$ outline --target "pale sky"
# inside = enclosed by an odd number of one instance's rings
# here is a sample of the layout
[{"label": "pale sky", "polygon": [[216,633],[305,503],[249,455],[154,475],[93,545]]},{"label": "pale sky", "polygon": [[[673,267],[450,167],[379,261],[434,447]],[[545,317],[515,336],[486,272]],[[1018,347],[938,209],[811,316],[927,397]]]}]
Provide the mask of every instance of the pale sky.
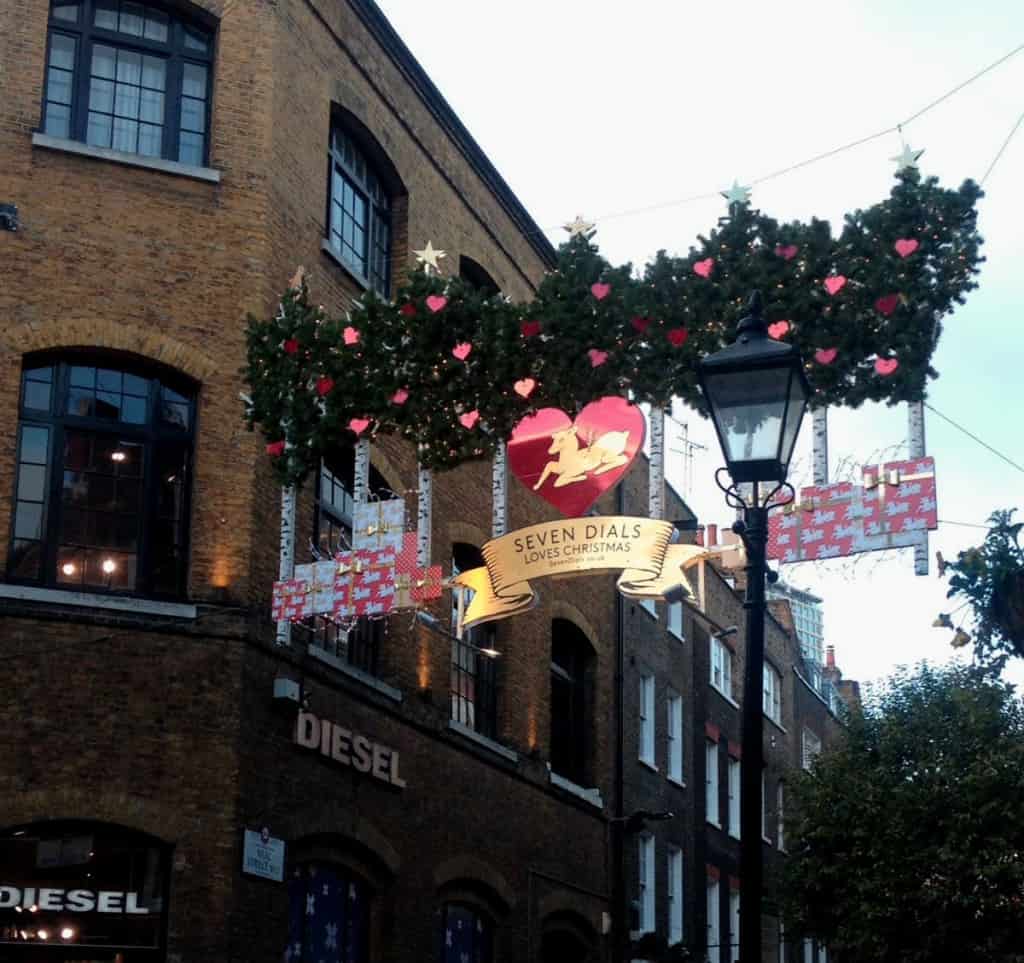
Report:
[{"label": "pale sky", "polygon": [[[438,7],[418,0],[378,0],[387,16],[528,210],[556,245],[567,236],[556,227],[580,213],[598,223],[597,241],[609,261],[641,266],[661,248],[682,254],[726,212],[724,199],[669,206],[667,202],[743,183],[898,123],[1024,42],[1024,5],[1018,0],[878,0],[702,3],[636,0],[628,4],[575,0],[452,0]],[[931,387],[928,402],[1024,466],[1024,293],[1018,272],[1024,244],[1024,130],[1019,131],[986,183],[979,221],[986,257],[977,291],[949,318],[933,362],[941,376]],[[825,632],[845,676],[866,681],[888,674],[897,664],[950,658],[949,631],[929,627],[937,612],[951,610],[933,563],[930,577],[915,577],[911,549],[844,560],[784,566],[782,576],[825,597]],[[919,166],[947,186],[981,178],[1024,108],[1024,50],[902,130],[908,144],[925,150]],[[827,218],[837,231],[845,211],[875,203],[889,193],[901,139],[895,133],[756,187],[751,202],[777,220]],[[927,450],[936,460],[940,520],[981,525],[994,508],[1024,506],[1024,475],[927,411]],[[906,440],[906,408],[869,405],[857,411],[830,410],[831,463],[864,460]],[[710,477],[722,461],[710,424],[677,404],[676,415],[689,424],[691,439],[708,447],[694,459],[694,487],[684,495],[703,521],[729,522],[730,514]],[[930,540],[948,558],[982,539],[984,530],[943,524]],[[809,416],[790,481],[809,484]],[[681,463],[677,455],[669,463],[669,478],[682,490]],[[1024,684],[1024,662],[1016,661],[1007,676]],[[663,209],[640,214],[605,216],[663,204]]]}]

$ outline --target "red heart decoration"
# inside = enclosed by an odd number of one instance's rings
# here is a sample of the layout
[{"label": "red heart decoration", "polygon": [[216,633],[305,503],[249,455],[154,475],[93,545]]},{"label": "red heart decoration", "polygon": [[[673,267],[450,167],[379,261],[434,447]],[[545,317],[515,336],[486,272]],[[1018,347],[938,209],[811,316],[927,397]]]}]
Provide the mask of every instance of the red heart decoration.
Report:
[{"label": "red heart decoration", "polygon": [[431,295],[426,298],[426,303],[428,308],[432,313],[436,313],[442,310],[447,305],[448,300],[445,296],[435,295]]},{"label": "red heart decoration", "polygon": [[582,515],[604,492],[615,486],[626,472],[643,445],[646,427],[642,411],[621,397],[609,396],[586,405],[573,422],[561,409],[545,408],[522,419],[513,430],[508,445],[509,466],[518,479],[563,514],[570,517]]},{"label": "red heart decoration", "polygon": [[370,425],[370,420],[365,418],[352,418],[350,421],[348,426],[351,431],[358,436]]},{"label": "red heart decoration", "polygon": [[397,389],[390,399],[393,404],[401,406],[406,402],[409,396],[408,390],[404,388]]},{"label": "red heart decoration", "polygon": [[472,350],[472,344],[469,342],[458,343],[452,350],[452,355],[462,362],[468,357]]},{"label": "red heart decoration", "polygon": [[680,347],[688,340],[688,330],[685,328],[675,328],[666,332],[666,337],[671,344],[675,347]]},{"label": "red heart decoration", "polygon": [[283,349],[287,354],[292,355],[296,354],[299,349],[299,344],[296,338],[284,340]]},{"label": "red heart decoration", "polygon": [[828,349],[818,349],[815,353],[814,357],[817,362],[824,365],[828,365],[832,363],[838,355],[838,348],[830,348]]},{"label": "red heart decoration", "polygon": [[875,301],[875,308],[882,314],[887,317],[891,315],[895,310],[899,303],[899,295],[894,294],[881,297]]},{"label": "red heart decoration", "polygon": [[272,457],[279,457],[284,453],[286,445],[285,441],[281,440],[266,444],[266,453]]},{"label": "red heart decoration", "polygon": [[886,376],[890,375],[897,370],[899,363],[896,358],[888,359],[877,358],[874,364],[874,367],[877,373],[882,376]]},{"label": "red heart decoration", "polygon": [[714,259],[710,257],[696,263],[692,266],[695,273],[704,278],[708,278],[712,272],[714,263]]},{"label": "red heart decoration", "polygon": [[332,378],[322,377],[316,381],[316,388],[317,394],[321,397],[325,397],[333,388],[335,384]]},{"label": "red heart decoration", "polygon": [[472,429],[479,419],[480,416],[478,410],[475,409],[459,416],[459,420],[463,427],[468,430]]},{"label": "red heart decoration", "polygon": [[780,321],[770,324],[767,329],[770,337],[777,340],[784,336],[790,329],[790,325],[788,321],[784,320],[780,320]]},{"label": "red heart decoration", "polygon": [[611,285],[604,283],[594,283],[590,289],[593,296],[599,301],[607,297],[611,290]]},{"label": "red heart decoration", "polygon": [[823,282],[826,289],[830,295],[834,295],[840,291],[847,283],[847,277],[840,275],[827,278]]},{"label": "red heart decoration", "polygon": [[594,348],[590,348],[587,353],[593,368],[599,367],[605,363],[608,357],[608,352]]},{"label": "red heart decoration", "polygon": [[343,332],[343,337],[345,345],[353,345],[359,342],[360,338],[360,332],[352,326],[347,326]]},{"label": "red heart decoration", "polygon": [[521,322],[521,332],[523,336],[528,338],[539,334],[541,330],[541,322],[533,320],[535,321],[525,321]]},{"label": "red heart decoration", "polygon": [[904,259],[915,252],[919,246],[919,241],[915,239],[898,239],[894,245],[896,252]]},{"label": "red heart decoration", "polygon": [[536,386],[536,381],[532,378],[527,377],[516,381],[513,386],[516,393],[525,399],[532,393]]},{"label": "red heart decoration", "polygon": [[795,257],[799,250],[797,245],[777,245],[775,249],[775,254],[788,261]]},{"label": "red heart decoration", "polygon": [[417,310],[414,304],[410,303],[403,304],[399,310],[402,315],[409,318],[413,317],[417,314]]},{"label": "red heart decoration", "polygon": [[635,316],[630,320],[631,326],[639,333],[644,333],[650,324],[650,319],[645,317]]}]

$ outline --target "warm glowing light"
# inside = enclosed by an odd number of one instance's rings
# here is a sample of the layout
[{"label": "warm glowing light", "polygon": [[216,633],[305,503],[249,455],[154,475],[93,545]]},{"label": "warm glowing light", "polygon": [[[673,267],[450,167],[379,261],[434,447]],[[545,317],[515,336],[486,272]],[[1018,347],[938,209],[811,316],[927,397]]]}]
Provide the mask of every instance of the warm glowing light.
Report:
[{"label": "warm glowing light", "polygon": [[65,576],[71,576],[75,574],[76,568],[73,563],[64,563],[62,566],[62,571]]},{"label": "warm glowing light", "polygon": [[35,903],[29,907],[29,911],[33,913],[37,912],[38,911],[38,907]]},{"label": "warm glowing light", "polygon": [[44,929],[40,929],[37,933],[38,938],[42,940],[46,940],[50,937],[48,931]]},{"label": "warm glowing light", "polygon": [[492,647],[479,648],[480,653],[490,658],[495,658],[501,655],[500,651],[495,649]]},{"label": "warm glowing light", "polygon": [[112,574],[116,569],[116,564],[113,560],[108,558],[103,561],[102,565],[102,569],[105,574]]},{"label": "warm glowing light", "polygon": [[111,453],[111,459],[116,462],[120,463],[125,461],[127,457],[125,451],[116,450]]},{"label": "warm glowing light", "polygon": [[66,940],[70,940],[75,936],[75,931],[70,927],[64,927],[61,931],[60,935],[62,939]]}]

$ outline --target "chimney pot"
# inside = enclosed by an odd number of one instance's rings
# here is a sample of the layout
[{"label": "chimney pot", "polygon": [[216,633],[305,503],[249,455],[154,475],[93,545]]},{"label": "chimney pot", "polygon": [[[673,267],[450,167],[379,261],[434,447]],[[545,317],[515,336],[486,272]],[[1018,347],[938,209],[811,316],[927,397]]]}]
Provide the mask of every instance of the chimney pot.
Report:
[{"label": "chimney pot", "polygon": [[835,669],[835,649],[833,645],[828,645],[826,648],[826,667],[830,669]]},{"label": "chimney pot", "polygon": [[710,524],[707,526],[708,538],[708,548],[718,545],[718,528],[717,524]]}]

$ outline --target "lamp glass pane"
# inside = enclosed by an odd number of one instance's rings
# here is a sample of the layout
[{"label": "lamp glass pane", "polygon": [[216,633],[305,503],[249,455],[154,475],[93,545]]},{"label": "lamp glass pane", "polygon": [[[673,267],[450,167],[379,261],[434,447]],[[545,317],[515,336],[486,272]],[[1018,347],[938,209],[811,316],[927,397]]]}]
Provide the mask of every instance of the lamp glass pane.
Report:
[{"label": "lamp glass pane", "polygon": [[779,459],[786,469],[791,459],[797,436],[805,411],[807,399],[807,394],[803,380],[799,376],[798,372],[794,369],[791,373],[790,398],[779,453]]},{"label": "lamp glass pane", "polygon": [[711,411],[728,463],[774,460],[778,457],[780,436],[782,432],[788,392],[790,371],[788,367],[737,372],[710,373],[705,376],[705,386]]}]

